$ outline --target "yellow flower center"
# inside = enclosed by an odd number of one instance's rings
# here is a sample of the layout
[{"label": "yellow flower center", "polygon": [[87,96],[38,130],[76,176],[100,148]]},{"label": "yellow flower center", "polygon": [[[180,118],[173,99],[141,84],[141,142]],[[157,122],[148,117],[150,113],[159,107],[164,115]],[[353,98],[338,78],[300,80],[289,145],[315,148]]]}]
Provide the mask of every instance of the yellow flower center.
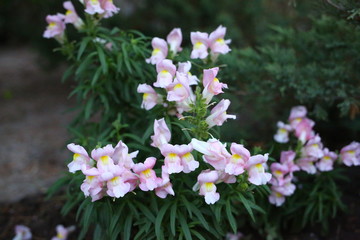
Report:
[{"label": "yellow flower center", "polygon": [[204,44],[201,42],[197,42],[194,46],[195,49],[197,49],[201,48]]},{"label": "yellow flower center", "polygon": [[223,38],[220,38],[216,40],[216,42],[221,44],[225,44],[225,42]]},{"label": "yellow flower center", "polygon": [[239,154],[233,154],[231,158],[231,162],[235,164],[239,162],[242,158]]},{"label": "yellow flower center", "polygon": [[81,155],[77,153],[76,152],[73,156],[73,161],[76,161]]},{"label": "yellow flower center", "polygon": [[159,48],[155,48],[152,52],[152,56],[158,55],[157,54],[161,51],[160,50]]},{"label": "yellow flower center", "polygon": [[355,151],[353,150],[349,150],[351,151],[347,151],[348,154],[355,155]]},{"label": "yellow flower center", "polygon": [[144,93],[143,96],[144,101],[145,100],[149,98],[150,94],[148,93]]},{"label": "yellow flower center", "polygon": [[142,175],[143,173],[146,178],[150,178],[151,176],[151,169],[147,169],[143,171],[142,170]]},{"label": "yellow flower center", "polygon": [[185,154],[184,153],[183,157],[187,163],[188,162],[189,162],[193,160],[193,156],[190,152]]},{"label": "yellow flower center", "polygon": [[278,199],[279,198],[283,196],[281,193],[277,192],[276,191],[275,195]]},{"label": "yellow flower center", "polygon": [[324,155],[323,160],[327,161],[331,160],[331,157],[327,156],[325,156]]},{"label": "yellow flower center", "polygon": [[71,10],[67,10],[66,13],[66,15],[69,15],[73,13]]},{"label": "yellow flower center", "polygon": [[183,85],[179,83],[174,86],[174,90],[176,90],[184,87],[183,86]]},{"label": "yellow flower center", "polygon": [[101,158],[100,156],[100,160],[104,165],[108,165],[109,163],[109,158],[110,160],[109,156],[102,156]]},{"label": "yellow flower center", "polygon": [[285,128],[279,128],[279,130],[278,130],[280,134],[284,134],[288,132],[287,131]]},{"label": "yellow flower center", "polygon": [[213,81],[215,83],[219,83],[219,79],[218,78],[214,78]]},{"label": "yellow flower center", "polygon": [[86,180],[90,183],[94,180],[95,176],[86,176]]},{"label": "yellow flower center", "polygon": [[115,177],[110,180],[113,185],[118,185],[120,182],[120,178],[121,177],[117,176]]},{"label": "yellow flower center", "polygon": [[259,172],[263,172],[264,170],[264,168],[262,164],[260,163],[256,164],[255,166]]},{"label": "yellow flower center", "polygon": [[100,2],[97,0],[90,0],[92,4],[98,4]]},{"label": "yellow flower center", "polygon": [[283,173],[279,170],[275,170],[277,171],[274,171],[274,174],[277,176],[281,176],[282,174]]},{"label": "yellow flower center", "polygon": [[56,23],[54,22],[50,22],[48,26],[51,30],[52,29],[56,26]]},{"label": "yellow flower center", "polygon": [[213,189],[214,185],[215,184],[211,182],[207,182],[206,184],[205,182],[205,188],[207,192],[211,192]]},{"label": "yellow flower center", "polygon": [[61,233],[57,233],[57,238],[62,239],[64,239],[64,237]]}]

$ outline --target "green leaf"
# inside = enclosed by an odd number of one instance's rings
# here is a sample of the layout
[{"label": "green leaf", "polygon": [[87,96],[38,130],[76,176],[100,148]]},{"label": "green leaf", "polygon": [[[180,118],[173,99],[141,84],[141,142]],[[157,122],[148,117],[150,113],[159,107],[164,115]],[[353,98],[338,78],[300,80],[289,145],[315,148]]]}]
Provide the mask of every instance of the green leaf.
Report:
[{"label": "green leaf", "polygon": [[126,216],[126,219],[124,225],[124,231],[123,236],[124,240],[130,240],[131,234],[132,224],[133,218],[133,214],[130,212],[128,216]]},{"label": "green leaf", "polygon": [[156,218],[155,225],[155,233],[158,239],[162,239],[164,238],[163,234],[161,230],[162,221],[165,214],[171,203],[172,202],[167,202],[159,211]]},{"label": "green leaf", "polygon": [[194,230],[191,230],[191,233],[195,236],[200,240],[207,240],[207,239],[203,237],[200,233]]},{"label": "green leaf", "polygon": [[232,213],[231,204],[229,198],[226,202],[226,212],[228,220],[232,229],[234,233],[237,233],[237,224],[235,219]]},{"label": "green leaf", "polygon": [[91,42],[92,38],[90,37],[86,37],[84,38],[83,38],[82,42],[81,42],[77,56],[77,60],[81,60],[80,59],[86,48],[90,40]]},{"label": "green leaf", "polygon": [[96,45],[96,47],[99,59],[101,64],[102,70],[104,74],[107,74],[108,70],[108,66],[106,61],[106,57],[103,48],[98,45]]},{"label": "green leaf", "polygon": [[151,211],[141,203],[137,201],[134,202],[134,203],[141,211],[152,223],[155,223],[155,217]]},{"label": "green leaf", "polygon": [[176,234],[176,230],[175,225],[176,221],[177,209],[177,202],[174,203],[176,204],[173,204],[170,210],[170,227],[172,235],[175,236]]},{"label": "green leaf", "polygon": [[250,206],[249,202],[240,192],[239,195],[240,200],[244,206],[245,208],[248,212],[250,216],[254,222],[256,221],[252,210]]},{"label": "green leaf", "polygon": [[184,216],[181,212],[178,213],[178,217],[181,227],[181,229],[185,237],[185,239],[190,240],[192,240],[192,238],[190,230],[186,220]]}]

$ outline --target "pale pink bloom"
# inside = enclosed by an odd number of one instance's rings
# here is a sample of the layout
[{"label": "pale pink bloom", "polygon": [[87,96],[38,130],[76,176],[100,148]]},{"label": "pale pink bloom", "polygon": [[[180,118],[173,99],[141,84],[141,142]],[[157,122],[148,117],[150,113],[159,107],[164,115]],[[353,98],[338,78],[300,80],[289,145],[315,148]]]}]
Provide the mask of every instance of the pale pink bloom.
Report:
[{"label": "pale pink bloom", "polygon": [[95,201],[103,197],[103,186],[104,185],[103,181],[101,181],[99,177],[100,173],[98,169],[94,168],[86,169],[85,166],[82,170],[83,173],[86,177],[80,187],[81,191],[83,192],[86,197],[91,195],[92,201]]},{"label": "pale pink bloom", "polygon": [[280,193],[272,189],[271,194],[269,197],[269,202],[272,204],[276,205],[278,207],[282,205],[285,201],[285,196]]},{"label": "pale pink bloom", "polygon": [[101,5],[99,0],[84,0],[85,8],[85,12],[91,15],[93,15],[97,13],[99,14],[103,14],[105,11],[101,6]]},{"label": "pale pink bloom", "polygon": [[183,171],[184,173],[188,173],[193,171],[199,167],[199,162],[195,160],[194,156],[190,153],[193,151],[193,148],[191,144],[187,145],[182,145],[183,147],[183,153],[181,156],[181,162],[183,167]]},{"label": "pale pink bloom", "polygon": [[225,147],[226,145],[222,144],[219,140],[215,139],[210,139],[206,142],[197,140],[193,138],[191,142],[192,145],[194,149],[203,154],[204,154],[203,158],[205,162],[209,163],[211,165],[217,170],[225,170],[226,165],[228,160],[231,156],[231,154],[227,151]]},{"label": "pale pink bloom", "polygon": [[209,46],[208,43],[208,33],[196,32],[191,32],[191,41],[193,45],[193,49],[190,57],[193,59],[199,58],[202,59],[206,58],[208,56],[208,52],[207,50]]},{"label": "pale pink bloom", "polygon": [[46,18],[48,25],[43,35],[44,38],[54,38],[60,42],[61,43],[63,43],[64,39],[65,24],[64,19],[66,17],[62,14],[57,13],[59,14],[55,15],[48,15]]},{"label": "pale pink bloom", "polygon": [[145,161],[144,163],[138,163],[134,165],[133,170],[135,173],[139,175],[139,178],[140,182],[139,186],[142,191],[151,191],[158,187],[156,180],[157,179],[155,171],[152,169],[154,166],[156,162],[156,158],[152,157],[148,157]]},{"label": "pale pink bloom", "polygon": [[236,176],[232,175],[231,175],[227,173],[223,170],[216,170],[218,174],[218,179],[215,183],[215,184],[223,182],[231,184],[236,182],[237,181]]},{"label": "pale pink bloom", "polygon": [[310,139],[303,148],[302,151],[303,156],[313,157],[319,159],[317,158],[322,158],[324,155],[322,148],[323,148],[323,143],[322,145],[321,139],[319,135],[314,136],[316,137]]},{"label": "pale pink bloom", "polygon": [[240,232],[236,233],[238,234],[228,233],[226,235],[226,240],[239,240],[243,238],[245,236]]},{"label": "pale pink bloom", "polygon": [[152,45],[153,49],[151,57],[147,59],[146,60],[147,63],[150,63],[154,65],[160,62],[166,58],[168,53],[168,47],[166,41],[163,39],[161,39],[156,37],[152,39]]},{"label": "pale pink bloom", "polygon": [[351,165],[358,166],[360,165],[360,143],[358,142],[352,142],[352,143],[342,148],[340,152],[340,158],[343,163],[347,166],[353,166]]},{"label": "pale pink bloom", "polygon": [[157,76],[157,80],[153,85],[156,87],[163,88],[167,88],[173,81],[176,71],[176,66],[173,64],[172,60],[166,59],[163,60],[156,64]]},{"label": "pale pink bloom", "polygon": [[291,182],[293,178],[291,177],[293,176],[287,176],[284,180],[281,185],[279,184],[273,184],[272,189],[273,189],[278,192],[285,196],[289,196],[293,194],[296,188],[295,184],[294,184]]},{"label": "pale pink bloom", "polygon": [[168,34],[167,39],[167,41],[170,46],[170,51],[172,51],[175,55],[178,51],[179,53],[182,49],[180,46],[182,42],[182,33],[180,28],[175,28]]},{"label": "pale pink bloom", "polygon": [[112,158],[114,161],[114,163],[122,167],[124,167],[128,169],[131,169],[132,168],[134,164],[133,159],[134,158],[136,157],[139,151],[134,151],[136,152],[129,153],[129,150],[126,144],[125,144],[121,141],[119,141],[114,150],[114,152],[112,156]]},{"label": "pale pink bloom", "polygon": [[285,175],[289,173],[289,169],[287,165],[283,164],[285,165],[276,162],[271,164],[270,169],[274,177],[272,179],[272,183],[275,185],[283,185],[284,181]]},{"label": "pale pink bloom", "polygon": [[104,18],[108,18],[112,16],[120,11],[120,8],[116,7],[113,3],[113,0],[100,0],[101,2],[101,8],[105,11]]},{"label": "pale pink bloom", "polygon": [[337,155],[335,152],[329,151],[329,149],[328,148],[324,148],[323,151],[324,155],[316,164],[316,166],[318,170],[323,172],[325,171],[329,171],[333,170],[333,165],[336,159],[337,159]]},{"label": "pale pink bloom", "polygon": [[303,118],[296,124],[295,131],[295,135],[303,144],[308,140],[309,140],[315,136],[315,134],[313,130],[313,126],[316,124],[313,121],[307,118]]},{"label": "pale pink bloom", "polygon": [[224,122],[228,119],[236,119],[236,116],[227,114],[226,112],[230,104],[230,100],[226,99],[222,99],[211,111],[210,115],[206,118],[206,121],[210,128],[216,125],[219,126],[223,125]]},{"label": "pale pink bloom", "polygon": [[69,234],[75,230],[75,226],[71,226],[66,228],[62,225],[57,225],[56,228],[57,234],[56,236],[51,238],[51,240],[65,240],[67,239]]},{"label": "pale pink bloom", "polygon": [[152,109],[158,102],[159,100],[159,96],[156,92],[150,85],[146,84],[139,84],[137,91],[139,93],[143,93],[143,100],[141,106],[141,108],[148,110]]},{"label": "pale pink bloom", "polygon": [[215,67],[216,68],[206,69],[203,72],[203,83],[204,89],[202,94],[205,99],[206,99],[206,103],[209,103],[214,95],[217,95],[224,92],[221,90],[228,87],[227,84],[221,83],[220,83],[218,78],[216,78],[219,68]]},{"label": "pale pink bloom", "polygon": [[181,73],[187,74],[188,76],[189,81],[189,85],[197,85],[199,81],[199,79],[194,75],[193,75],[190,73],[191,67],[192,66],[190,61],[186,61],[188,62],[180,62],[178,65],[178,69],[177,71]]},{"label": "pale pink bloom", "polygon": [[32,234],[30,230],[31,229],[26,226],[22,225],[16,225],[15,228],[15,238],[14,236],[13,240],[28,240],[32,239]]},{"label": "pale pink bloom", "polygon": [[230,49],[227,44],[228,44],[232,41],[230,40],[224,40],[224,37],[226,33],[226,28],[220,25],[216,30],[209,34],[209,44],[211,51],[212,54],[225,54],[229,52],[231,50]]},{"label": "pale pink bloom", "polygon": [[95,149],[92,150],[91,155],[92,158],[97,161],[102,157],[104,156],[108,156],[112,157],[112,156],[114,153],[114,149],[112,145],[110,144],[109,144],[104,147]]},{"label": "pale pink bloom", "polygon": [[185,74],[178,72],[176,72],[176,77],[173,83],[168,86],[168,91],[167,100],[170,101],[182,102],[183,101],[190,97],[191,91],[189,83],[188,76]]},{"label": "pale pink bloom", "polygon": [[160,147],[161,154],[165,157],[164,162],[166,170],[168,174],[177,173],[182,172],[183,168],[180,155],[184,154],[186,153],[183,153],[182,145],[177,145],[165,144]]},{"label": "pale pink bloom", "polygon": [[168,193],[169,194],[174,196],[175,194],[173,190],[172,185],[169,178],[169,174],[167,172],[165,168],[165,166],[163,166],[162,169],[162,178],[157,178],[157,183],[158,187],[155,189],[155,193],[158,197],[163,198],[163,199],[167,197]]},{"label": "pale pink bloom", "polygon": [[65,20],[64,18],[65,23],[70,23],[74,25],[77,29],[81,29],[83,27],[84,23],[81,18],[80,18],[76,12],[74,7],[71,1],[66,1],[63,3],[63,7],[67,10],[65,14]]},{"label": "pale pink bloom", "polygon": [[290,113],[289,120],[291,127],[295,129],[302,119],[306,117],[307,113],[307,111],[306,107],[302,106],[297,106],[292,108]]},{"label": "pale pink bloom", "polygon": [[100,148],[94,149],[91,153],[92,158],[96,160],[97,164],[96,165],[99,171],[99,176],[102,181],[107,181],[111,179],[120,171],[121,171],[121,167],[117,165],[115,165],[114,161],[112,158],[114,153],[114,149],[111,144],[109,144],[102,148]]},{"label": "pale pink bloom", "polygon": [[250,157],[250,153],[244,146],[240,144],[232,143],[230,149],[232,154],[228,161],[225,168],[225,172],[232,175],[239,175],[243,173],[245,168],[246,163]]},{"label": "pale pink bloom", "polygon": [[314,164],[315,163],[317,159],[313,157],[303,157],[297,160],[297,164],[300,168],[302,170],[310,174],[315,174],[316,172],[316,168]]},{"label": "pale pink bloom", "polygon": [[77,171],[82,169],[83,165],[91,166],[90,165],[90,157],[89,157],[87,152],[86,151],[82,146],[71,143],[72,144],[68,144],[67,147],[70,151],[74,153],[72,162],[71,162],[67,165],[69,169],[69,172],[73,173]]},{"label": "pale pink bloom", "polygon": [[133,191],[138,185],[139,179],[139,177],[135,174],[129,170],[125,170],[122,174],[122,176],[124,180],[125,183],[129,183],[130,184],[130,188],[129,192]]},{"label": "pale pink bloom", "polygon": [[[107,181],[107,192],[106,192],[110,197],[114,197],[117,198],[122,197],[127,193],[130,191],[131,187],[130,183],[126,182],[127,179],[124,178],[123,173],[124,172],[120,172],[122,173],[119,173],[111,179]],[[130,171],[128,170],[122,169],[124,170],[123,171]]]},{"label": "pale pink bloom", "polygon": [[278,128],[277,132],[274,136],[274,140],[277,142],[282,143],[287,143],[289,140],[289,132],[293,130],[292,129],[291,126],[280,121],[276,123]]},{"label": "pale pink bloom", "polygon": [[268,159],[268,153],[264,154],[266,155],[260,155],[260,154],[253,156],[250,157],[246,165],[246,169],[248,172],[249,176],[248,181],[256,185],[261,185],[265,184],[270,181],[270,180],[272,176],[270,173],[266,173],[265,171],[266,163]]},{"label": "pale pink bloom", "polygon": [[164,118],[157,120],[155,118],[154,125],[154,135],[151,136],[151,140],[153,141],[151,144],[151,146],[159,148],[161,146],[169,142],[171,138],[171,133],[165,122]]},{"label": "pale pink bloom", "polygon": [[294,161],[296,156],[296,153],[294,151],[288,150],[290,151],[282,151],[281,153],[280,160],[281,164],[286,165],[288,169],[289,173],[292,173],[296,171],[299,171],[300,169],[295,163]]},{"label": "pale pink bloom", "polygon": [[200,186],[200,190],[199,195],[201,195],[205,197],[205,202],[208,204],[213,204],[218,201],[220,197],[219,193],[216,192],[216,187],[215,183],[218,179],[218,175],[217,171],[215,171],[205,170],[200,173],[197,179]]}]

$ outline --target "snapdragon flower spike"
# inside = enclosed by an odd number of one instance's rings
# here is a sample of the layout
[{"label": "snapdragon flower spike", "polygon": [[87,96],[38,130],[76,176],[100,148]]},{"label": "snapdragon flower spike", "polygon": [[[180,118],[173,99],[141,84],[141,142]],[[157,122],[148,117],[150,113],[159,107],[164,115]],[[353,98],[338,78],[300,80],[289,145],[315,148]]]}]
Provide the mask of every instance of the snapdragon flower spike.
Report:
[{"label": "snapdragon flower spike", "polygon": [[67,165],[69,169],[69,172],[74,173],[79,170],[81,170],[84,165],[86,166],[90,166],[90,158],[88,154],[84,148],[82,146],[71,143],[72,144],[68,144],[67,147],[70,151],[74,153],[72,162],[71,162]]},{"label": "snapdragon flower spike", "polygon": [[84,26],[84,22],[82,20],[78,15],[71,1],[66,1],[63,3],[63,7],[67,10],[64,19],[65,23],[70,23],[74,25],[76,27],[74,28],[80,29]]},{"label": "snapdragon flower spike", "polygon": [[157,64],[166,58],[168,54],[168,47],[166,41],[163,39],[155,37],[155,38],[152,39],[152,45],[153,49],[151,57],[147,59],[146,60],[147,63],[150,63],[154,65]]},{"label": "snapdragon flower spike", "polygon": [[169,194],[173,196],[175,195],[175,193],[172,187],[172,185],[169,178],[169,174],[167,173],[166,168],[165,166],[162,166],[162,178],[157,178],[157,183],[158,187],[156,188],[155,189],[155,193],[158,197],[163,198],[163,199],[167,197],[168,193]]},{"label": "snapdragon flower spike", "polygon": [[228,119],[236,119],[236,116],[227,114],[226,112],[230,104],[230,100],[226,99],[222,99],[211,111],[210,115],[206,118],[206,121],[210,128],[216,125],[218,126],[222,126],[224,122]]},{"label": "snapdragon flower spike", "polygon": [[289,132],[292,131],[292,127],[291,126],[280,121],[277,124],[278,129],[276,134],[274,136],[274,140],[279,143],[287,143],[289,140]]},{"label": "snapdragon flower spike", "polygon": [[294,161],[296,156],[296,153],[294,151],[290,150],[288,151],[282,151],[281,154],[280,159],[280,163],[287,166],[288,169],[290,174],[291,174],[296,171],[299,171],[300,169],[295,163]]},{"label": "snapdragon flower spike", "polygon": [[168,34],[167,38],[167,42],[170,46],[170,51],[171,51],[175,54],[178,52],[182,51],[182,49],[180,46],[182,42],[182,33],[180,28],[175,28]]},{"label": "snapdragon flower spike", "polygon": [[228,162],[225,167],[225,172],[232,175],[239,175],[243,173],[245,169],[245,166],[250,157],[250,153],[244,146],[240,144],[232,143],[230,149],[232,155],[231,156],[228,160]]},{"label": "snapdragon flower spike", "polygon": [[171,133],[163,117],[162,119],[156,120],[155,118],[154,125],[154,135],[151,136],[151,140],[153,141],[151,144],[151,146],[159,148],[164,144],[166,144],[170,141],[171,137]]},{"label": "snapdragon flower spike", "polygon": [[141,108],[143,108],[147,110],[149,110],[151,109],[158,104],[160,99],[158,94],[156,92],[150,85],[146,84],[139,84],[137,91],[139,93],[143,93],[143,100],[141,106]]},{"label": "snapdragon flower spike", "polygon": [[190,56],[193,59],[198,59],[196,58],[204,59],[208,56],[208,52],[207,50],[209,46],[208,41],[208,33],[196,32],[191,32],[191,41],[193,45],[193,49]]},{"label": "snapdragon flower spike", "polygon": [[14,236],[13,240],[28,240],[32,239],[32,234],[30,230],[31,229],[26,226],[22,225],[16,225],[15,228],[15,238]]},{"label": "snapdragon flower spike", "polygon": [[210,102],[214,95],[217,95],[224,92],[221,90],[224,88],[228,88],[227,84],[221,83],[217,77],[216,79],[217,73],[218,75],[219,67],[214,67],[216,68],[206,69],[203,72],[203,83],[204,89],[202,93],[203,97],[206,99],[206,103]]},{"label": "snapdragon flower spike", "polygon": [[75,230],[75,226],[71,226],[66,228],[62,225],[57,225],[56,228],[57,235],[56,236],[51,238],[51,240],[65,240],[67,239],[69,234]]},{"label": "snapdragon flower spike", "polygon": [[269,197],[269,202],[274,205],[278,207],[284,204],[285,200],[285,199],[284,195],[279,192],[277,192],[272,186],[271,191],[271,195]]},{"label": "snapdragon flower spike", "polygon": [[136,152],[129,153],[129,150],[126,144],[121,141],[119,141],[114,150],[112,157],[114,161],[114,163],[121,167],[123,167],[127,169],[131,169],[132,168],[134,164],[133,159],[134,158],[136,157],[139,151],[134,151]]},{"label": "snapdragon flower spike", "polygon": [[46,18],[48,25],[43,35],[44,38],[54,38],[61,43],[63,43],[64,39],[65,24],[64,20],[65,16],[62,14],[57,13],[59,14],[55,15],[48,15]]},{"label": "snapdragon flower spike", "polygon": [[203,154],[204,154],[203,158],[205,162],[210,164],[212,166],[217,170],[225,170],[225,168],[229,158],[231,158],[231,154],[226,150],[226,145],[221,143],[219,140],[215,139],[210,139],[206,142],[197,140],[198,139],[193,138],[191,142],[191,146],[192,145],[194,149]]},{"label": "snapdragon flower spike", "polygon": [[176,67],[171,60],[167,59],[165,59],[156,64],[157,76],[157,80],[153,85],[156,87],[163,88],[167,88],[173,81],[176,71]]},{"label": "snapdragon flower spike", "polygon": [[342,148],[340,152],[340,158],[343,163],[347,166],[359,166],[360,164],[360,143],[358,142],[352,142],[352,143]]},{"label": "snapdragon flower spike", "polygon": [[188,62],[181,62],[178,64],[178,68],[177,71],[181,73],[187,74],[188,76],[189,81],[189,85],[197,85],[199,81],[199,79],[194,75],[193,75],[190,73],[191,67],[192,66],[190,61],[186,61]]},{"label": "snapdragon flower spike", "polygon": [[170,101],[182,102],[190,97],[191,93],[188,77],[187,75],[179,72],[176,72],[176,78],[175,78],[173,83],[169,85],[167,90],[168,90],[167,100]]},{"label": "snapdragon flower spike", "polygon": [[323,172],[325,171],[329,171],[333,170],[333,165],[336,159],[337,159],[337,155],[336,153],[331,151],[327,148],[324,148],[323,151],[324,156],[316,163],[316,166],[318,170]]},{"label": "snapdragon flower spike", "polygon": [[104,183],[103,182],[99,177],[100,173],[98,169],[96,168],[92,168],[88,169],[84,167],[83,167],[82,171],[83,173],[86,177],[80,187],[81,190],[87,198],[89,196],[91,197],[93,202],[102,198],[104,194],[103,191],[103,187]]},{"label": "snapdragon flower spike", "polygon": [[307,156],[317,158],[315,159],[321,158],[324,156],[323,149],[322,151],[323,145],[321,139],[319,135],[316,135],[316,136],[308,141],[302,150],[302,152],[303,156]]},{"label": "snapdragon flower spike", "polygon": [[307,157],[301,157],[301,158],[297,160],[297,164],[300,168],[302,170],[308,173],[309,174],[315,174],[317,170],[314,164],[317,160],[316,158],[309,156],[305,156]]},{"label": "snapdragon flower spike", "polygon": [[227,45],[232,41],[230,40],[224,40],[224,39],[226,32],[226,27],[224,27],[220,25],[216,30],[209,34],[209,45],[211,50],[211,54],[213,55],[224,54],[228,53],[230,50],[229,46]]},{"label": "snapdragon flower spike", "polygon": [[257,154],[259,155],[251,156],[248,161],[246,165],[246,169],[248,172],[249,176],[248,180],[253,184],[258,185],[263,185],[270,181],[272,177],[271,173],[266,173],[265,171],[266,163],[268,159],[268,153],[267,153],[263,155]]},{"label": "snapdragon flower spike", "polygon": [[101,4],[99,0],[84,0],[85,10],[85,12],[91,15],[97,14],[102,14],[106,11],[101,7]]},{"label": "snapdragon flower spike", "polygon": [[215,183],[218,179],[218,175],[217,171],[205,170],[200,173],[197,179],[200,186],[200,190],[199,195],[201,195],[205,197],[205,202],[208,204],[213,204],[219,200],[220,198],[220,194],[216,192],[216,187]]},{"label": "snapdragon flower spike", "polygon": [[139,188],[143,191],[151,191],[158,187],[156,174],[154,170],[152,169],[154,166],[156,162],[156,158],[152,157],[148,157],[145,161],[144,163],[138,163],[134,165],[133,170],[135,173],[139,175],[140,185],[139,183]]},{"label": "snapdragon flower spike", "polygon": [[120,11],[120,8],[116,7],[113,3],[113,0],[100,0],[101,2],[101,7],[105,12],[103,17],[106,18],[108,18],[112,16]]}]

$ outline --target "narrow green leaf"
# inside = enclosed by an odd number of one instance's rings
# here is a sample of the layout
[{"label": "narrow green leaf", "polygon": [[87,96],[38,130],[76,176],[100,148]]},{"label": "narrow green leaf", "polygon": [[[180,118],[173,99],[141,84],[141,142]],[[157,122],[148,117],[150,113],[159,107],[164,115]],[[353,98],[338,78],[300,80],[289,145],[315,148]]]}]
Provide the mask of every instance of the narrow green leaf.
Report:
[{"label": "narrow green leaf", "polygon": [[133,215],[131,212],[126,218],[124,225],[124,231],[123,236],[124,240],[130,240],[132,227]]},{"label": "narrow green leaf", "polygon": [[175,225],[176,221],[177,207],[177,202],[174,202],[176,203],[172,205],[170,212],[170,226],[171,232],[173,236],[176,236],[176,230]]},{"label": "narrow green leaf", "polygon": [[99,59],[101,64],[102,70],[104,74],[107,74],[108,70],[108,67],[105,54],[103,48],[98,45],[96,45],[96,47]]},{"label": "narrow green leaf", "polygon": [[239,196],[240,200],[244,206],[245,208],[248,212],[250,216],[254,222],[256,221],[252,210],[247,199],[240,193],[239,192]]},{"label": "narrow green leaf", "polygon": [[161,227],[163,218],[165,214],[171,203],[172,202],[167,202],[166,204],[162,206],[157,215],[155,223],[155,233],[158,239],[163,239],[163,235],[161,231]]},{"label": "narrow green leaf", "polygon": [[186,240],[192,240],[192,238],[190,230],[186,220],[184,216],[181,212],[178,213],[178,217],[181,227],[181,229],[184,235]]},{"label": "narrow green leaf", "polygon": [[202,213],[201,212],[195,205],[191,204],[190,205],[191,211],[195,214],[198,219],[204,227],[205,229],[209,230],[209,226]]},{"label": "narrow green leaf", "polygon": [[151,211],[141,203],[137,201],[134,202],[135,204],[141,211],[151,222],[155,223],[155,217]]},{"label": "narrow green leaf", "polygon": [[237,224],[235,219],[232,213],[231,204],[229,198],[226,202],[226,212],[228,220],[232,229],[234,233],[237,233]]},{"label": "narrow green leaf", "polygon": [[191,233],[195,236],[200,240],[207,240],[207,239],[203,237],[200,233],[194,230],[191,230]]},{"label": "narrow green leaf", "polygon": [[98,68],[95,73],[93,77],[91,82],[91,86],[95,86],[95,85],[99,78],[101,73],[101,68]]},{"label": "narrow green leaf", "polygon": [[77,56],[77,60],[81,60],[80,59],[86,48],[89,42],[92,38],[90,37],[87,37],[83,38],[82,42],[81,42]]}]

